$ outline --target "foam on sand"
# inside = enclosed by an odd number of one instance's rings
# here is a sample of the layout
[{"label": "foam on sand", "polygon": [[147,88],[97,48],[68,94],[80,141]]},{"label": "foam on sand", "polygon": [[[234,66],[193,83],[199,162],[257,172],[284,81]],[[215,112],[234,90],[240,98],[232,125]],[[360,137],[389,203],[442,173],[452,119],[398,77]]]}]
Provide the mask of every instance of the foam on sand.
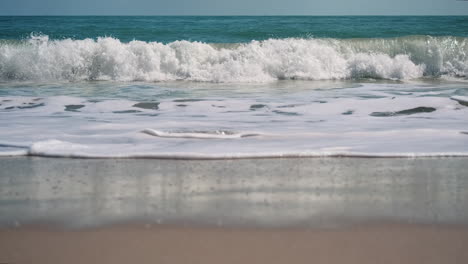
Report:
[{"label": "foam on sand", "polygon": [[159,137],[176,138],[185,138],[208,139],[234,139],[248,137],[257,136],[260,134],[250,133],[238,133],[230,131],[214,130],[216,131],[204,131],[182,132],[165,132],[147,128],[141,132],[150,135]]}]

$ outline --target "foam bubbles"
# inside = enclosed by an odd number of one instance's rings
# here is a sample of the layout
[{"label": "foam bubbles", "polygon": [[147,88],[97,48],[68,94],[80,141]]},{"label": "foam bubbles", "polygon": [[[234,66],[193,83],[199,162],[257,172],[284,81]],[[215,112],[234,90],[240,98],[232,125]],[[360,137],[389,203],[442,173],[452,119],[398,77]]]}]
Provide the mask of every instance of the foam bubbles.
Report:
[{"label": "foam bubbles", "polygon": [[32,80],[37,81],[64,81],[99,80],[136,81],[158,81],[187,80],[205,82],[267,82],[286,79],[317,80],[369,78],[402,80],[419,78],[423,76],[437,76],[444,75],[464,77],[468,70],[468,47],[465,40],[448,37],[435,38],[429,37],[409,37],[393,39],[363,40],[311,39],[271,39],[263,41],[254,41],[245,44],[217,45],[198,42],[180,41],[168,43],[134,41],[124,43],[117,39],[108,37],[103,38],[78,40],[67,39],[61,40],[51,40],[46,36],[32,36],[30,39],[19,44],[6,43],[0,44],[0,81]]},{"label": "foam bubbles", "polygon": [[[467,98],[464,83],[424,83],[417,85],[396,82],[356,84],[334,89],[291,88],[291,83],[304,85],[308,82],[277,82],[286,86],[275,88],[270,85],[247,84],[241,85],[248,93],[217,88],[220,84],[203,84],[201,88],[193,88],[191,83],[182,83],[186,88],[178,87],[173,96],[153,96],[168,88],[157,85],[144,89],[144,100],[135,100],[105,93],[107,98],[89,98],[85,97],[34,95],[43,90],[42,86],[29,89],[34,96],[26,97],[23,91],[13,88],[3,90],[20,96],[3,96],[0,101],[0,156],[22,155],[99,158],[113,158],[134,157],[203,159],[234,158],[343,156],[392,157],[445,156],[467,156],[468,109],[465,105]],[[104,85],[115,88],[115,83],[105,81]],[[75,85],[65,83],[63,90]],[[130,84],[126,84],[128,88],[139,89]],[[89,96],[85,88],[82,95]]]}]

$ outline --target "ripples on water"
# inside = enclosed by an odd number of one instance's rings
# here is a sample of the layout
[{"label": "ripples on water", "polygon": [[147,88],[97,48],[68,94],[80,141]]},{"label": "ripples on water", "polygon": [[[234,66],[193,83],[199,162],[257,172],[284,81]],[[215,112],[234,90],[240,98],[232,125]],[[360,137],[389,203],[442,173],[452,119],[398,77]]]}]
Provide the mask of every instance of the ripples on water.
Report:
[{"label": "ripples on water", "polygon": [[0,17],[0,155],[34,155],[88,157],[136,157],[225,158],[302,156],[467,156],[467,109],[468,39],[466,17],[71,17]]}]

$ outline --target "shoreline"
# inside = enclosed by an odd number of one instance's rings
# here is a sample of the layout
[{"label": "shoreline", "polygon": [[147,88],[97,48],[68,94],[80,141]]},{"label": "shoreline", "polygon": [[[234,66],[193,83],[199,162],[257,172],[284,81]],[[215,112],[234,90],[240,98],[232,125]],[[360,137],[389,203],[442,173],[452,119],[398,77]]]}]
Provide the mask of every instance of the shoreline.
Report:
[{"label": "shoreline", "polygon": [[18,224],[49,223],[74,228],[100,226],[114,223],[139,222],[168,224],[172,223],[230,227],[331,227],[372,222],[389,222],[431,224],[468,224],[468,178],[465,173],[468,169],[468,158],[422,158],[410,159],[380,158],[309,158],[210,160],[102,159],[70,159],[58,158],[14,157],[0,159],[0,226],[12,227]]},{"label": "shoreline", "polygon": [[[17,150],[15,151],[8,151],[0,152],[0,158],[40,158],[63,159],[87,159],[110,160],[114,159],[119,160],[136,160],[140,159],[147,160],[161,160],[202,161],[231,160],[284,159],[321,159],[334,158],[379,159],[426,159],[430,158],[434,159],[453,158],[468,158],[468,152],[441,152],[399,153],[391,153],[341,152],[306,152],[264,153],[258,153],[254,154],[248,153],[243,153],[227,155],[213,154],[185,153],[158,153],[118,155],[104,155],[82,154],[78,153],[74,154],[32,153],[28,150]],[[0,143],[0,147],[22,148],[24,149],[28,147],[11,146]],[[466,135],[468,132],[459,132]]]},{"label": "shoreline", "polygon": [[214,264],[246,263],[389,264],[432,264],[449,263],[460,264],[468,262],[468,211],[468,193],[468,158],[315,158],[214,160],[101,159],[79,159],[24,157],[0,158],[0,263],[44,264],[105,263],[193,263]]}]

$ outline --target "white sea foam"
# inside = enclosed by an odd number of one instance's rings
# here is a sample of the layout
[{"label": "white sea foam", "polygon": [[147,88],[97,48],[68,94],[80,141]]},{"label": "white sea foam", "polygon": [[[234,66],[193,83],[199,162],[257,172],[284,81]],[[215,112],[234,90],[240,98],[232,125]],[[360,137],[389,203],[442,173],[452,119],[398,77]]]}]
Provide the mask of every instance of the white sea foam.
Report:
[{"label": "white sea foam", "polygon": [[[191,149],[184,151],[177,148],[175,144],[161,151],[156,150],[143,146],[117,145],[95,144],[88,146],[57,140],[46,140],[37,142],[31,145],[29,149],[22,149],[6,151],[0,151],[0,157],[5,156],[25,156],[23,155],[51,157],[92,158],[147,158],[170,159],[234,159],[257,158],[289,158],[312,157],[365,157],[406,158],[429,157],[468,157],[468,151],[411,152],[405,151],[400,152],[394,151],[387,152],[371,150],[371,152],[361,151],[356,151],[347,147],[334,147],[330,148],[326,147],[307,150],[302,149],[296,150],[289,148],[277,149],[273,151],[259,151],[254,148],[249,148],[247,151],[241,147],[232,145],[220,148],[215,145],[207,147],[200,144],[197,146],[206,149],[202,151]],[[401,134],[407,133],[411,131],[400,131]],[[122,147],[124,147],[125,151],[120,150]],[[314,139],[306,137],[302,139]],[[228,149],[229,147],[229,151],[222,151]]]},{"label": "white sea foam", "polygon": [[159,137],[176,138],[184,138],[207,139],[235,139],[247,137],[258,136],[260,135],[256,133],[238,133],[227,131],[220,130],[210,131],[204,131],[182,132],[178,131],[172,132],[165,132],[147,128],[142,131],[144,133],[150,135]]},{"label": "white sea foam", "polygon": [[265,82],[286,79],[321,80],[367,78],[390,79],[412,79],[424,76],[438,76],[442,75],[464,77],[468,72],[468,44],[464,38],[444,37],[407,37],[392,39],[354,39],[348,40],[326,39],[271,39],[263,41],[254,41],[244,44],[221,45],[184,41],[177,41],[166,44],[155,42],[132,41],[127,44],[111,37],[79,40],[66,39],[62,40],[51,40],[46,36],[34,36],[22,43],[0,43],[0,81],[11,81],[26,80],[43,81],[66,80],[70,81],[87,80],[152,81],[187,80],[209,82]]},{"label": "white sea foam", "polygon": [[452,96],[451,99],[456,101],[463,105],[468,106],[468,96]]},{"label": "white sea foam", "polygon": [[[267,91],[257,85],[247,85],[248,96],[240,96],[230,89],[223,90],[221,97],[211,97],[213,89],[176,88],[178,93],[189,90],[191,98],[143,96],[147,101],[101,98],[95,101],[85,97],[57,96],[30,97],[22,96],[3,96],[0,101],[0,156],[25,155],[100,158],[118,158],[131,157],[200,159],[346,156],[377,157],[462,156],[468,156],[468,111],[465,87],[460,83],[429,86],[425,84],[418,86],[393,82],[385,84],[363,84],[337,89],[289,89],[283,93],[267,85]],[[145,93],[168,89],[155,86],[151,89],[144,89]],[[8,89],[14,93],[16,89]]]}]

